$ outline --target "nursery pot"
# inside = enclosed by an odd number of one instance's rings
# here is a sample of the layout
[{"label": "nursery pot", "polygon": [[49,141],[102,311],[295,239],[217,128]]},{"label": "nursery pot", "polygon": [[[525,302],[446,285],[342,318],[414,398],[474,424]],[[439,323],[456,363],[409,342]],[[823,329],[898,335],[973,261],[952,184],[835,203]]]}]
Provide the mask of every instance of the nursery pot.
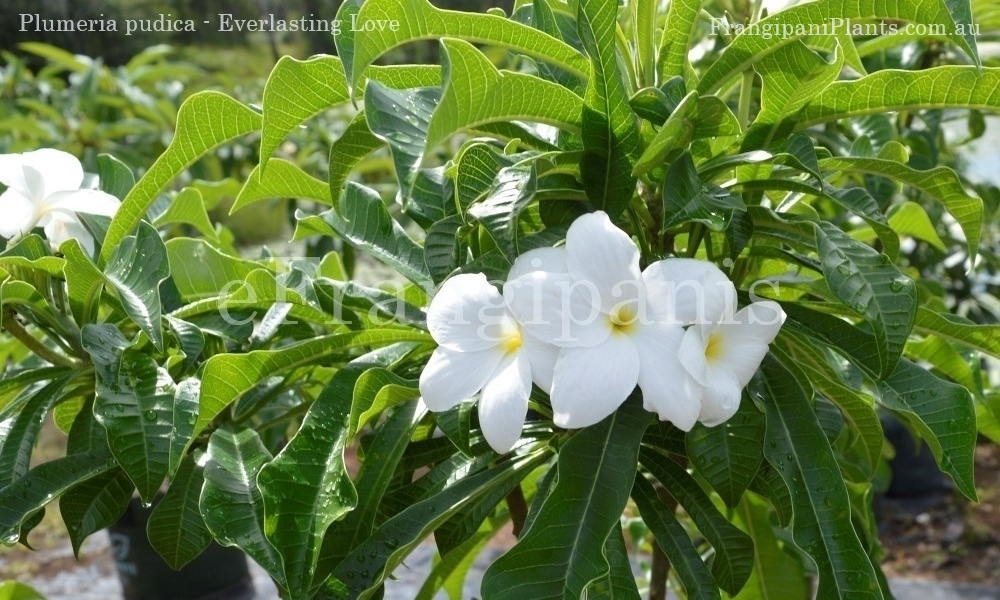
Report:
[{"label": "nursery pot", "polygon": [[108,529],[112,550],[125,600],[251,600],[254,596],[254,590],[245,555],[238,548],[224,548],[214,542],[201,554],[178,571],[173,570],[150,545],[146,533],[146,525],[153,508],[143,508],[137,499],[133,499],[121,519]]}]

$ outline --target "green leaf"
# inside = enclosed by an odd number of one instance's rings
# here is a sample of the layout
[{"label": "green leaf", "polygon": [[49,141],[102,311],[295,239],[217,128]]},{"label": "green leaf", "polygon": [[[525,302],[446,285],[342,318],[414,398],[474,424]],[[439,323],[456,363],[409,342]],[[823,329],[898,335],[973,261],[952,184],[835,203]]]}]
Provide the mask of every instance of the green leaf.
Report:
[{"label": "green leaf", "polygon": [[[839,0],[819,0],[789,7],[761,21],[758,27],[748,28],[734,39],[719,59],[714,62],[705,73],[697,87],[698,91],[707,94],[713,93],[724,87],[728,81],[751,68],[756,63],[785,46],[806,37],[811,25],[820,24],[831,25],[834,19],[839,19],[841,23],[849,19],[853,22],[891,20],[913,23],[931,23],[944,25],[948,28],[947,37],[971,56],[975,53],[962,36],[958,35],[943,1],[898,3],[885,0],[863,0],[846,6]],[[790,26],[792,35],[780,35],[766,36],[759,34],[765,26],[774,32]]]},{"label": "green leaf", "polygon": [[259,114],[225,94],[213,91],[205,91],[193,95],[186,100],[178,112],[176,132],[169,146],[131,190],[114,217],[101,251],[100,264],[106,263],[125,238],[145,215],[154,200],[174,178],[201,156],[222,143],[260,129],[261,119]]},{"label": "green leaf", "polygon": [[892,229],[901,235],[907,235],[926,242],[943,253],[948,253],[947,249],[937,233],[927,213],[922,206],[914,202],[906,201],[897,207],[889,216],[888,223]]},{"label": "green leaf", "polygon": [[1000,325],[977,324],[958,316],[947,313],[939,313],[920,306],[917,310],[914,330],[919,333],[939,337],[966,346],[994,357],[1000,359]]},{"label": "green leaf", "polygon": [[765,457],[781,477],[791,495],[793,515],[792,521],[794,542],[814,560],[819,576],[817,598],[883,598],[874,567],[852,525],[849,496],[832,449],[818,422],[805,389],[784,366],[770,356],[762,364],[764,380],[762,401],[767,418]]},{"label": "green leaf", "polygon": [[[107,429],[112,453],[132,480],[144,501],[151,502],[169,471],[171,436],[173,421],[174,386],[165,370],[159,369],[151,357],[135,354],[123,354],[119,365],[115,365],[116,375],[113,379],[98,381],[94,409],[97,420]],[[92,342],[85,329],[84,344],[90,352]]]},{"label": "green leaf", "polygon": [[609,574],[609,566],[604,556],[604,544],[619,520],[628,500],[628,491],[634,478],[639,444],[643,433],[650,422],[649,415],[633,398],[600,423],[579,431],[560,448],[557,466],[558,480],[535,519],[514,547],[494,562],[485,574],[482,588],[484,596],[501,600],[508,598],[578,598],[592,582]]},{"label": "green leaf", "polygon": [[359,377],[354,387],[350,431],[353,437],[368,423],[386,410],[400,403],[417,398],[419,393],[417,380],[407,379],[383,368],[374,368],[366,371]]},{"label": "green leaf", "polygon": [[[395,90],[370,79],[365,89],[365,117],[371,132],[389,145],[399,186],[404,196],[408,196],[416,178],[427,147],[428,131],[435,109],[441,101],[440,91],[438,87]],[[346,193],[350,195],[352,185],[348,184]],[[347,200],[346,195],[341,202],[341,209]]]},{"label": "green leaf", "polygon": [[123,162],[111,155],[102,153],[97,156],[98,173],[101,190],[114,196],[119,199],[124,199],[135,184],[135,178],[130,168]]},{"label": "green leaf", "polygon": [[325,531],[339,518],[357,505],[358,496],[349,476],[344,460],[344,451],[350,440],[349,430],[352,396],[344,388],[345,381],[353,378],[353,372],[341,370],[336,373],[310,408],[300,428],[292,439],[276,458],[262,467],[256,478],[264,502],[264,531],[267,539],[280,554],[284,577],[290,597],[308,597]]},{"label": "green leaf", "polygon": [[715,556],[710,569],[717,585],[731,595],[735,595],[745,584],[752,570],[754,553],[752,541],[748,536],[730,523],[715,507],[711,499],[692,477],[679,465],[665,455],[644,447],[640,452],[640,462],[663,486],[693,520],[698,529],[715,550]]},{"label": "green leaf", "polygon": [[703,4],[703,0],[675,0],[669,4],[661,38],[658,55],[658,69],[661,81],[666,81],[674,77],[680,77],[687,76],[688,56],[692,35],[695,30]]},{"label": "green leaf", "polygon": [[916,287],[911,279],[903,274],[885,257],[869,247],[853,240],[832,224],[822,222],[816,224],[817,250],[822,261],[822,268],[829,288],[842,303],[861,316],[872,326],[879,358],[878,374],[887,375],[894,370],[913,325],[917,306]]},{"label": "green leaf", "polygon": [[389,213],[379,195],[369,188],[353,183],[348,183],[339,212],[330,210],[316,216],[297,215],[299,222],[294,239],[301,239],[306,232],[340,237],[355,247],[368,253],[385,263],[429,293],[433,292],[434,286],[424,262],[423,249],[410,238],[402,227]]},{"label": "green leaf", "polygon": [[741,131],[739,121],[723,101],[714,96],[700,97],[697,92],[690,92],[681,102],[649,143],[635,164],[633,174],[641,175],[656,167],[663,166],[663,162],[673,150],[687,147],[692,140],[740,135]]},{"label": "green leaf", "polygon": [[272,457],[254,430],[225,426],[216,430],[209,439],[204,475],[205,482],[201,494],[199,506],[206,525],[220,545],[239,547],[271,576],[281,588],[285,587],[280,555],[266,538],[264,530],[264,502],[256,481],[259,471]]},{"label": "green leaf", "polygon": [[[863,158],[835,157],[821,161],[821,167],[825,170],[864,173],[884,176],[911,186],[927,194],[939,202],[956,220],[964,230],[971,261],[977,257],[984,215],[982,200],[967,193],[958,175],[949,167],[939,167],[925,171],[916,170],[895,161],[878,158]],[[996,83],[1000,87],[1000,77]],[[996,99],[1000,104],[1000,95]]]},{"label": "green leaf", "polygon": [[640,152],[641,139],[635,116],[629,106],[627,88],[618,67],[619,63],[616,51],[617,5],[603,0],[579,0],[577,4],[577,23],[581,40],[590,58],[591,74],[585,94],[582,119],[582,135],[584,151],[580,164],[580,173],[591,204],[615,217],[626,208],[635,192],[636,179],[631,169]]},{"label": "green leaf", "polygon": [[728,507],[735,508],[756,474],[763,459],[764,418],[751,402],[744,400],[735,416],[723,424],[713,427],[706,427],[698,423],[685,437],[687,453],[699,473],[720,496]]},{"label": "green leaf", "polygon": [[26,584],[11,580],[0,583],[0,599],[5,600],[47,600],[37,590]]},{"label": "green leaf", "polygon": [[459,252],[461,231],[465,224],[463,215],[453,215],[434,223],[427,231],[424,242],[425,264],[435,284],[441,284],[459,265]]},{"label": "green leaf", "polygon": [[731,192],[713,185],[706,186],[702,184],[690,153],[684,151],[669,168],[662,188],[663,208],[663,220],[661,230],[665,231],[677,225],[691,221],[703,223],[715,231],[726,230],[736,211],[746,212],[746,206],[739,194]]},{"label": "green leaf", "polygon": [[365,113],[362,111],[353,118],[344,131],[333,143],[330,148],[328,177],[329,181],[329,190],[328,195],[331,199],[331,204],[336,207],[343,188],[349,176],[364,159],[383,145],[383,141],[372,133],[369,127]]},{"label": "green leaf", "polygon": [[801,561],[784,549],[775,535],[770,517],[770,511],[766,503],[754,496],[747,494],[739,507],[739,519],[744,528],[753,539],[755,552],[754,571],[743,590],[735,598],[739,600],[758,600],[762,598],[780,598],[784,600],[806,600],[811,597],[808,578],[803,571]]},{"label": "green leaf", "polygon": [[333,205],[330,186],[325,182],[313,177],[292,162],[278,158],[273,158],[268,163],[268,168],[265,176],[260,165],[256,166],[247,177],[246,182],[240,191],[230,210],[231,215],[248,205],[261,200],[276,198],[290,198],[314,200],[327,205]]},{"label": "green leaf", "polygon": [[831,63],[826,61],[800,41],[796,41],[754,63],[753,67],[760,75],[762,80],[761,109],[747,133],[743,145],[744,149],[769,147],[778,132],[778,126],[786,116],[795,114],[814,97],[839,77],[844,65],[844,53],[836,46]]},{"label": "green leaf", "polygon": [[526,74],[509,71],[500,71],[478,50],[468,42],[445,38],[441,43],[444,50],[443,67],[444,88],[440,101],[428,126],[426,151],[432,151],[454,133],[489,123],[519,121],[544,123],[575,132],[580,131],[582,102],[581,98],[563,86]]},{"label": "green leaf", "polygon": [[166,243],[168,262],[173,280],[183,298],[187,301],[216,297],[225,291],[230,291],[236,282],[242,282],[259,265],[243,259],[225,254],[206,241],[187,238],[173,238]]},{"label": "green leaf", "polygon": [[478,531],[461,545],[445,555],[434,566],[413,600],[433,600],[439,590],[444,590],[450,600],[462,600],[463,587],[467,574],[474,564],[476,559],[489,542],[510,519],[509,513],[499,517],[495,517],[484,522]]},{"label": "green leaf", "polygon": [[715,580],[684,528],[677,520],[675,516],[659,498],[653,486],[642,476],[637,476],[631,491],[631,495],[637,506],[644,523],[653,532],[656,542],[666,555],[685,589],[687,597],[696,600],[717,600],[721,597]]},{"label": "green leaf", "polygon": [[32,452],[43,423],[52,407],[59,397],[68,380],[67,376],[53,381],[28,396],[27,401],[13,418],[3,420],[0,429],[0,488],[23,476],[28,470]]},{"label": "green leaf", "polygon": [[166,248],[155,229],[146,223],[141,223],[136,234],[124,237],[110,255],[104,269],[104,275],[107,282],[118,294],[125,312],[149,337],[158,350],[162,351],[164,347],[161,318],[159,286],[170,274]]},{"label": "green leaf", "polygon": [[413,504],[380,526],[371,537],[352,551],[335,572],[331,587],[337,591],[330,596],[339,600],[349,598],[367,599],[372,597],[380,585],[399,563],[438,526],[453,515],[466,503],[473,501],[495,487],[509,485],[524,478],[548,457],[546,451],[532,455],[518,457],[473,475],[467,475],[438,493]]},{"label": "green leaf", "polygon": [[931,449],[941,469],[951,475],[960,492],[972,501],[977,501],[977,494],[974,482],[974,455],[976,439],[975,410],[970,391],[961,386],[944,380],[904,358],[890,376],[877,382],[880,403],[894,412],[915,428]]},{"label": "green leaf", "polygon": [[223,410],[244,393],[266,378],[278,373],[302,366],[329,361],[331,357],[356,347],[374,345],[386,345],[402,341],[431,342],[430,337],[426,333],[403,329],[372,329],[363,331],[329,335],[298,343],[276,350],[258,350],[243,354],[222,354],[214,356],[206,362],[202,376],[202,392],[200,402],[200,411],[194,432],[201,432]]},{"label": "green leaf", "polygon": [[[66,491],[59,500],[60,515],[67,528],[75,556],[79,559],[81,547],[85,539],[94,533],[102,530],[117,522],[123,515],[131,499],[135,488],[127,474],[119,467],[77,484]],[[84,413],[84,418],[91,419],[90,414]]]},{"label": "green leaf", "polygon": [[157,227],[174,224],[187,224],[192,226],[200,233],[207,238],[214,240],[218,239],[217,235],[206,210],[205,203],[198,188],[188,187],[180,191],[169,204],[166,210],[155,219],[153,225]]},{"label": "green leaf", "polygon": [[204,480],[204,467],[201,460],[203,452],[197,451],[188,455],[181,465],[164,497],[157,503],[149,517],[146,529],[150,544],[172,569],[179,570],[204,551],[212,541],[212,535],[206,526],[199,508],[199,498]]},{"label": "green leaf", "polygon": [[21,537],[21,526],[48,503],[75,485],[115,468],[115,462],[105,451],[91,451],[73,454],[38,465],[21,478],[0,490],[0,544],[12,545],[18,542]]},{"label": "green leaf", "polygon": [[394,0],[367,0],[356,15],[356,23],[388,23],[395,21],[398,25],[394,31],[390,28],[363,33],[354,38],[353,61],[347,77],[356,88],[365,69],[388,50],[409,42],[424,39],[457,38],[472,42],[501,46],[552,64],[581,77],[587,77],[586,59],[572,47],[540,31],[497,15],[470,13],[438,9],[426,0],[415,0],[402,4]]}]

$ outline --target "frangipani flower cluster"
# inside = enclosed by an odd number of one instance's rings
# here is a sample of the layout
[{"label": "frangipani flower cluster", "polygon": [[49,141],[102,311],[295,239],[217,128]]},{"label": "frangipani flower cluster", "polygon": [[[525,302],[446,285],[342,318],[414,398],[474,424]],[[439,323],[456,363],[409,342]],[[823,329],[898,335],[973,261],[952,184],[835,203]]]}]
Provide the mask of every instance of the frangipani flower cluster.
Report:
[{"label": "frangipani flower cluster", "polygon": [[639,385],[645,408],[687,432],[699,421],[710,427],[725,422],[738,410],[741,393],[760,364],[786,317],[777,302],[760,300],[736,312],[736,289],[726,275],[711,262],[679,258],[661,260],[640,271],[638,247],[601,211],[579,217],[568,230],[565,246],[531,250],[516,259],[501,293],[480,274],[460,274],[445,282],[428,307],[428,328],[438,345],[419,381],[423,400],[432,411],[444,411],[479,393],[479,418],[486,439],[497,452],[509,451],[521,436],[532,382],[550,395],[555,425],[565,428],[581,428],[597,423],[614,412]]},{"label": "frangipani flower cluster", "polygon": [[33,152],[0,155],[0,180],[7,188],[0,196],[0,237],[6,238],[12,243],[41,226],[54,250],[71,238],[77,239],[85,251],[92,255],[95,247],[94,238],[78,218],[77,212],[113,217],[121,202],[112,195],[94,189],[81,189],[85,173],[80,162],[74,155],[54,149],[42,149]]}]

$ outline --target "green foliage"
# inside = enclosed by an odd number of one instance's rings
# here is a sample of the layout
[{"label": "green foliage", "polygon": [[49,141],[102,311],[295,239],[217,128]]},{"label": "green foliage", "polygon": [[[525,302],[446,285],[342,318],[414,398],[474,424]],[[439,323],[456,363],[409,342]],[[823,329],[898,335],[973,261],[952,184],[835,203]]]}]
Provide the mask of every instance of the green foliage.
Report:
[{"label": "green foliage", "polygon": [[[167,489],[148,525],[152,545],[172,566],[183,566],[213,539],[248,553],[290,598],[372,598],[422,540],[434,533],[440,556],[418,597],[460,596],[467,567],[509,520],[521,528],[518,543],[490,566],[481,590],[485,598],[638,598],[628,556],[658,547],[668,557],[678,592],[694,598],[806,597],[813,577],[818,598],[887,598],[868,500],[885,448],[878,410],[893,413],[927,444],[960,493],[974,500],[973,452],[978,430],[1000,439],[997,402],[980,357],[1000,358],[1000,311],[973,267],[999,268],[991,231],[1000,192],[971,184],[957,171],[944,124],[961,117],[973,138],[984,134],[982,113],[1000,110],[997,66],[981,66],[974,39],[956,28],[983,10],[964,0],[916,2],[815,0],[763,18],[749,2],[706,3],[707,15],[771,26],[798,26],[843,18],[945,25],[944,36],[709,35],[701,1],[674,0],[662,15],[654,1],[536,0],[518,2],[511,16],[445,10],[424,1],[350,0],[337,18],[399,23],[399,27],[337,37],[338,55],[278,61],[258,100],[209,91],[163,103],[151,98],[153,83],[174,73],[156,49],[117,71],[49,47],[29,47],[71,78],[54,83],[59,99],[31,100],[51,72],[28,75],[10,60],[1,88],[17,107],[0,113],[0,131],[19,131],[5,150],[23,151],[69,138],[60,102],[100,113],[94,164],[103,189],[124,200],[114,220],[85,219],[100,246],[96,261],[73,241],[54,254],[40,235],[27,235],[0,254],[0,539],[23,542],[45,505],[57,497],[75,551],[87,536],[118,519],[134,490],[147,502]],[[433,414],[420,402],[418,380],[433,348],[424,309],[442,281],[462,272],[503,280],[518,255],[560,243],[574,218],[600,208],[637,242],[643,266],[670,256],[714,261],[737,286],[741,305],[763,297],[779,301],[788,318],[732,420],[685,433],[651,419],[637,393],[612,416],[578,432],[556,428],[547,394],[535,388],[521,441],[503,457],[490,450],[471,402]],[[212,221],[220,209],[246,215],[269,200],[294,198],[295,241],[307,240],[309,256],[239,255],[229,231]],[[30,468],[41,423],[51,414],[69,432],[67,456]],[[399,47],[439,40],[441,65],[376,65]],[[224,150],[259,164],[201,169]],[[639,516],[650,534],[623,538],[622,516]],[[351,277],[355,266],[393,276],[376,284]]]}]

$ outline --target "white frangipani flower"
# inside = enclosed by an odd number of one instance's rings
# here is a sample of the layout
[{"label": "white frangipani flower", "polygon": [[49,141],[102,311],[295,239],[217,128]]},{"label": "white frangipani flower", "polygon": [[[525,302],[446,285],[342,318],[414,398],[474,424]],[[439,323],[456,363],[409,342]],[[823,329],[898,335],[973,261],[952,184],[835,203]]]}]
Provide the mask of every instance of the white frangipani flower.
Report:
[{"label": "white frangipani flower", "polygon": [[94,250],[94,239],[77,217],[75,213],[86,213],[113,217],[121,202],[112,195],[98,190],[80,189],[84,176],[81,162],[72,155],[55,149],[42,149],[33,152],[0,155],[0,180],[7,188],[0,197],[0,236],[15,241],[37,227],[42,227],[51,245],[56,249],[64,242],[72,238],[78,239],[84,250],[92,255]]},{"label": "white frangipani flower", "polygon": [[714,426],[729,420],[738,410],[742,391],[759,367],[768,350],[768,346],[777,335],[785,319],[785,314],[779,305],[772,301],[759,301],[745,307],[728,319],[721,312],[716,322],[693,324],[685,333],[679,357],[686,370],[703,388],[699,421],[708,426]]},{"label": "white frangipani flower", "polygon": [[558,350],[529,335],[508,313],[501,295],[482,274],[460,274],[446,281],[432,300],[427,312],[427,322],[431,335],[439,345],[432,355],[419,380],[419,389],[425,403],[431,411],[445,411],[481,391],[478,407],[481,428],[490,446],[502,453],[511,449],[520,437],[527,410],[532,381],[548,392],[551,388],[552,372]]},{"label": "white frangipani flower", "polygon": [[[677,259],[657,262],[640,274],[638,249],[626,233],[614,226],[605,213],[597,212],[579,217],[568,230],[565,248],[531,251],[517,258],[503,293],[515,318],[543,341],[561,347],[555,366],[551,394],[555,425],[566,428],[581,428],[597,423],[615,411],[639,384],[646,408],[687,431],[695,424],[701,411],[699,386],[683,367],[678,356],[684,334],[681,325],[699,314],[698,301],[705,302],[704,295],[717,293],[710,284],[718,279],[732,285],[718,269],[709,262]],[[682,276],[689,285],[680,284],[673,276]],[[716,298],[711,301],[721,306],[727,302]]]}]

